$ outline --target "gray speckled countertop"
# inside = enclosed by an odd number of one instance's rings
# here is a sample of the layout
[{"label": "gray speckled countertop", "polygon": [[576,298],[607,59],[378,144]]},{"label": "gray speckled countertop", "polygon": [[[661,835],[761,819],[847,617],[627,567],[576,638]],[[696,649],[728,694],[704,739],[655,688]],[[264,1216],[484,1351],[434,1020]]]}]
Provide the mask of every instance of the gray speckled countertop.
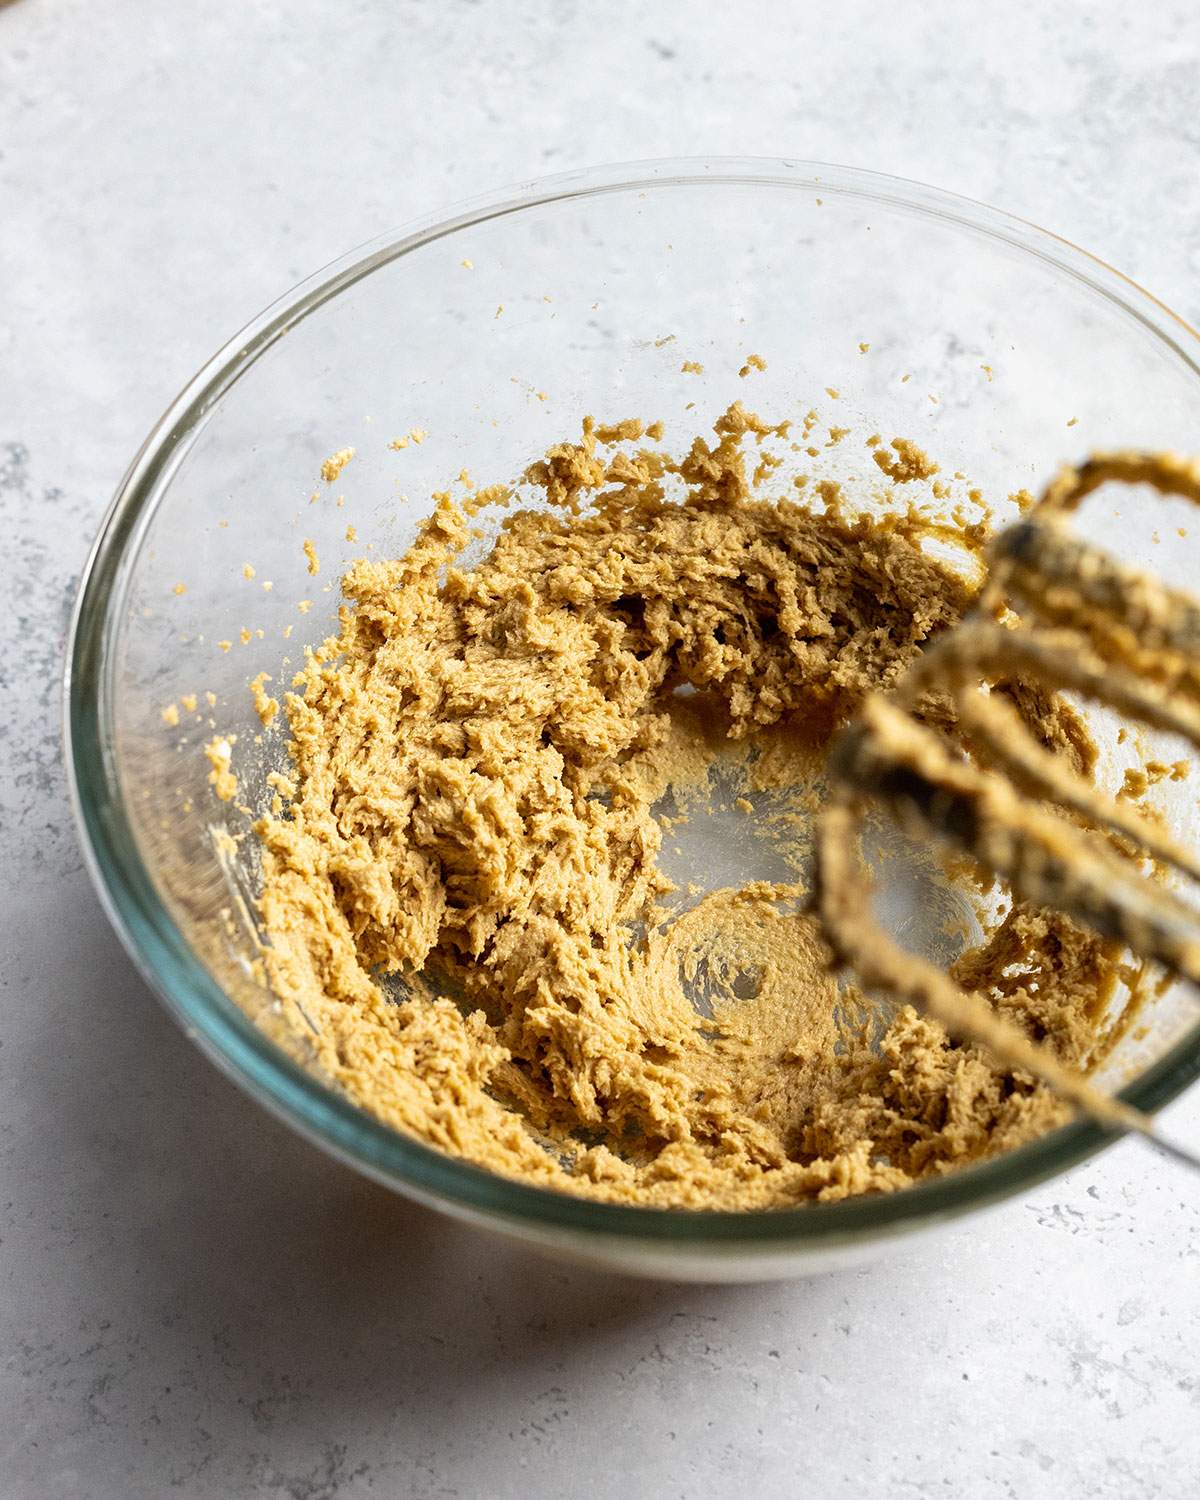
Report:
[{"label": "gray speckled countertop", "polygon": [[[94,528],[128,459],[167,399],[212,349],[281,289],[348,246],[448,201],[512,180],[591,161],[708,152],[799,155],[876,167],[991,200],[1094,249],[1194,319],[1200,316],[1200,22],[1192,2],[960,6],[844,0],[832,9],[764,2],[750,25],[732,6],[464,0],[13,1],[0,20],[0,793],[0,1500],[163,1496],[320,1500],[383,1496],[754,1496],[1195,1497],[1200,1474],[1200,1215],[1195,1184],[1130,1143],[904,1259],[810,1283],[739,1289],[655,1287],[542,1264],[389,1196],[292,1138],[206,1065],[155,1004],[112,937],[83,872],[67,807],[59,750],[58,685],[68,605]],[[1200,1093],[1169,1111],[1173,1131],[1200,1140]]]}]

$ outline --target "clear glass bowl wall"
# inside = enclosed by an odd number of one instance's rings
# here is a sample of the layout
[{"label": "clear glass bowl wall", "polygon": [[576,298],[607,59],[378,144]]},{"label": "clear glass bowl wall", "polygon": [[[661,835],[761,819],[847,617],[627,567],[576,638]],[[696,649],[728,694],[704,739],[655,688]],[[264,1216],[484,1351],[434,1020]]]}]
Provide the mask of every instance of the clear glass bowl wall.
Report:
[{"label": "clear glass bowl wall", "polygon": [[[264,671],[278,692],[304,653],[336,627],[339,573],[371,544],[379,557],[402,551],[432,502],[465,468],[477,484],[509,479],[584,417],[662,419],[667,449],[682,450],[735,398],[774,422],[818,407],[826,421],[853,427],[830,473],[868,473],[867,433],[910,436],[997,502],[1022,486],[1036,490],[1063,460],[1115,445],[1200,449],[1198,340],[1188,327],[1118,274],[1053,236],[961,199],[871,174],[795,162],[652,163],[560,178],[492,198],[353,254],[289,294],[211,361],[165,416],[127,475],[93,557],[78,608],[69,684],[71,763],[84,838],[100,890],[131,952],[169,1006],[219,1064],[295,1126],[394,1187],[544,1247],[652,1274],[731,1278],[790,1274],[844,1261],[1030,1185],[1105,1143],[1084,1121],[1013,1154],[895,1196],[759,1216],[668,1213],[591,1204],[502,1180],[387,1131],[333,1092],[308,1068],[302,1042],[280,1032],[256,962],[253,840],[232,857],[219,832],[244,833],[246,818],[212,796],[202,744],[216,732],[236,737],[235,764],[252,804],[261,804],[261,771],[283,762],[281,727],[264,738],[246,684]],[[1142,1104],[1161,1103],[1198,1071],[1200,1039],[1185,996],[1168,992],[1113,1064]],[[1126,557],[1179,581],[1195,576],[1196,544],[1175,536],[1187,515],[1105,492],[1079,522]],[[1167,806],[1174,827],[1195,836],[1195,791],[1184,786]],[[347,445],[356,456],[333,485],[319,480],[322,460]],[[180,728],[164,725],[162,709],[196,693],[202,722],[182,708]],[[321,573],[308,574],[303,539],[313,540]],[[767,363],[744,380],[736,374],[752,352]],[[389,446],[418,428],[425,440]]]}]

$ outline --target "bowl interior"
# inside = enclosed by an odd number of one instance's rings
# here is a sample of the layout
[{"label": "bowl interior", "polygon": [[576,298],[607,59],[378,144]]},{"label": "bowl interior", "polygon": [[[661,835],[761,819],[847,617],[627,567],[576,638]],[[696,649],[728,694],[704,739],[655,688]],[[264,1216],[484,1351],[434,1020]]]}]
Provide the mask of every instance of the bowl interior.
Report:
[{"label": "bowl interior", "polygon": [[[100,628],[95,689],[103,764],[83,773],[83,801],[109,800],[111,841],[99,864],[139,864],[155,922],[172,925],[219,988],[295,1061],[307,1067],[305,1040],[284,1029],[257,960],[254,841],[246,829],[268,796],[262,776],[284,761],[285,726],[261,726],[247,684],[265,672],[277,694],[313,646],[336,628],[340,571],[365,551],[394,556],[410,542],[436,491],[513,479],[552,442],[577,433],[582,417],[661,419],[666,448],[681,452],[735,399],[773,422],[818,410],[822,423],[851,429],[843,443],[794,462],[854,486],[873,474],[866,435],[912,437],[950,474],[959,470],[1003,517],[1014,490],[1038,488],[1060,463],[1103,447],[1195,448],[1200,416],[1194,338],[1137,290],[1052,238],[940,195],[845,171],[721,165],[600,178],[534,192],[393,241],[286,299],[206,371],[136,466],[100,551],[107,597],[91,606]],[[1105,492],[1090,503],[1079,524],[1126,557],[1179,579],[1194,576],[1196,532],[1178,506]],[[1112,1059],[1120,1082],[1164,1060],[1196,1022],[1186,996],[1169,988]],[[770,872],[770,841],[735,849],[718,827],[679,857],[715,884]],[[213,796],[204,744],[229,739],[240,793],[230,804]],[[1194,785],[1165,783],[1153,795],[1182,836],[1196,836]],[[355,455],[332,483],[321,478],[322,460],[349,446]],[[1100,717],[1110,774],[1119,778],[1122,752]],[[448,1162],[436,1190],[452,1195],[463,1166]],[[766,365],[738,376],[751,353]]]}]

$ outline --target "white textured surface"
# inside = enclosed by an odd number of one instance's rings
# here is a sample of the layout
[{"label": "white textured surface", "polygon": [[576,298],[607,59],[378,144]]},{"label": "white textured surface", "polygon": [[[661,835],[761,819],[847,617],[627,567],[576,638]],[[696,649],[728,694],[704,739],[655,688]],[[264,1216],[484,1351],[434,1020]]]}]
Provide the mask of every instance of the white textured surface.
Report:
[{"label": "white textured surface", "polygon": [[[1200,1472],[1200,1215],[1195,1185],[1130,1144],[904,1260],[814,1283],[734,1291],[644,1286],[541,1265],[387,1196],[293,1139],[220,1079],[165,1019],[119,950],[92,897],[69,824],[58,747],[57,680],[69,599],[95,525],[127,459],[173,391],[226,335],[292,281],[355,242],[450,200],[505,182],[596,160],[712,152],[806,155],[908,174],[997,203],[1089,246],[1196,320],[1200,263],[1200,27],[1194,5],[868,3],[755,5],[753,25],[732,6],[364,0],[60,0],[0,5],[0,632],[0,1497],[270,1497],[644,1495],[1059,1497],[1194,1497]],[[1200,1096],[1170,1112],[1173,1130],[1200,1140]]]}]

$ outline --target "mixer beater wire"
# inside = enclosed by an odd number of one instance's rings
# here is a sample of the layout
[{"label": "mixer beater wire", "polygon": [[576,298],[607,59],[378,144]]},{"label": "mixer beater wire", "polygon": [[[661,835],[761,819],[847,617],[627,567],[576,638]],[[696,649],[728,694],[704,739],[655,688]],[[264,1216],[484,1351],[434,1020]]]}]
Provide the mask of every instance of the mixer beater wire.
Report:
[{"label": "mixer beater wire", "polygon": [[[1055,908],[1200,990],[1200,912],[1163,882],[1170,870],[1200,883],[1200,856],[1123,802],[1106,795],[1034,739],[1003,695],[989,690],[1002,678],[1052,691],[1068,690],[1155,730],[1176,734],[1200,750],[1200,603],[1073,535],[1065,518],[1104,483],[1141,484],[1200,504],[1200,465],[1171,455],[1116,451],[1061,471],[1026,517],[994,538],[988,550],[988,577],[974,614],[931,644],[889,695],[871,694],[830,750],[832,794],[818,821],[816,906],[837,959],[867,987],[920,1008],[957,1037],[984,1045],[1005,1065],[1036,1077],[1105,1128],[1134,1132],[1174,1159],[1200,1170],[1200,1155],[1164,1137],[1151,1117],[1094,1085],[937,966],[893,943],[874,917],[859,842],[868,806],[879,804],[908,835],[960,850],[1026,901]],[[936,704],[938,722],[953,721],[954,740],[927,723]]]}]

